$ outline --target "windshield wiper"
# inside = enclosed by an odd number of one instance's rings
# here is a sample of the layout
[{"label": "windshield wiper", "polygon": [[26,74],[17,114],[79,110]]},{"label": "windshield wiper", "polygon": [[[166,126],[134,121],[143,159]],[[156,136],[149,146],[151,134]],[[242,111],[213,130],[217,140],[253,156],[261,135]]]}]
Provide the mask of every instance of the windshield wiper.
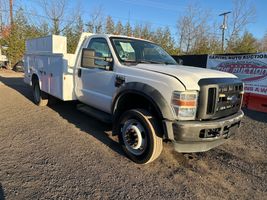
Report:
[{"label": "windshield wiper", "polygon": [[139,60],[135,62],[139,63],[150,64],[165,64],[165,62],[162,62],[150,60]]},{"label": "windshield wiper", "polygon": [[174,63],[167,62],[163,62],[150,60],[136,60],[138,61],[130,60],[125,60],[122,62],[126,63],[137,64],[141,64],[139,63],[144,64],[162,64],[169,65],[173,65]]},{"label": "windshield wiper", "polygon": [[135,62],[139,63],[152,64],[161,64],[170,65],[174,65],[174,63],[167,62],[163,62],[150,60],[140,60]]},{"label": "windshield wiper", "polygon": [[166,65],[177,65],[175,63],[165,62]]}]

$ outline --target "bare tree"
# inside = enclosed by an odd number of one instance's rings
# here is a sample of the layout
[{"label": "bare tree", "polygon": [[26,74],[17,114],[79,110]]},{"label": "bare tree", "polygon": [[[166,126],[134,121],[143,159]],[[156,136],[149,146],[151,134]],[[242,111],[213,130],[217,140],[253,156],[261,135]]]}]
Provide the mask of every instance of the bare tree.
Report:
[{"label": "bare tree", "polygon": [[267,31],[264,36],[259,42],[259,51],[263,52],[267,52]]},{"label": "bare tree", "polygon": [[[248,0],[233,0],[233,10],[231,16],[229,20],[228,33],[229,34],[228,41],[228,46],[230,45],[230,46],[238,39],[239,39],[240,34],[245,30],[246,30],[247,25],[251,23],[255,20],[256,14],[256,10],[254,5],[249,3]],[[230,50],[228,47],[228,52]]]},{"label": "bare tree", "polygon": [[[68,7],[68,1],[66,0],[52,0],[54,1],[46,0],[40,0],[40,4],[48,18],[51,20],[50,27],[51,25],[51,32],[58,35],[59,34],[63,32],[66,27],[70,27],[77,19],[79,15],[79,10],[78,5],[76,9],[72,9],[72,14],[70,15],[68,15],[68,11],[67,13]],[[68,16],[72,16],[70,17],[66,17]]]},{"label": "bare tree", "polygon": [[0,0],[0,28],[2,28],[1,31],[7,24],[8,26],[9,20],[10,22],[9,16],[9,12],[7,12],[9,9],[8,1],[4,0]]},{"label": "bare tree", "polygon": [[206,39],[209,29],[209,27],[207,23],[208,19],[209,16],[207,11],[203,10],[199,7],[194,5],[189,5],[185,11],[186,14],[181,17],[180,18],[177,22],[178,36],[179,34],[178,43],[179,49],[185,52],[186,53],[192,52],[193,49],[197,49],[199,44],[202,42],[205,37]]},{"label": "bare tree", "polygon": [[102,6],[101,6],[94,8],[90,16],[90,20],[89,21],[86,25],[88,28],[88,32],[95,33],[102,33],[103,31],[103,20],[104,22],[103,15],[103,10]]}]

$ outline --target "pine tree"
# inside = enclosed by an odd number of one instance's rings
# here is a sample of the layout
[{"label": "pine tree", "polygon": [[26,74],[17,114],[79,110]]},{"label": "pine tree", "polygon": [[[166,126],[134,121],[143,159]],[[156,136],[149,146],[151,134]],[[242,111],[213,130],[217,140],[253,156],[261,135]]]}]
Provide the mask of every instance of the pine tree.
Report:
[{"label": "pine tree", "polygon": [[129,21],[125,24],[124,31],[124,35],[128,36],[132,36],[133,32],[132,34],[132,28],[130,22]]},{"label": "pine tree", "polygon": [[138,24],[136,24],[133,31],[133,36],[137,38],[141,38],[142,36],[142,25]]},{"label": "pine tree", "polygon": [[7,56],[10,62],[10,66],[13,67],[18,61],[22,60],[25,50],[25,43],[26,39],[32,38],[40,36],[40,33],[36,27],[29,25],[23,9],[19,8],[14,18],[11,31],[11,32],[6,39],[5,37],[4,43],[8,46],[7,52]]},{"label": "pine tree", "polygon": [[39,27],[31,24],[28,22],[27,17],[23,9],[19,8],[14,17],[12,26],[11,31],[10,33],[0,40],[1,45],[6,45],[8,46],[7,53],[8,60],[10,61],[10,66],[12,67],[19,61],[23,59],[23,56],[25,52],[25,41],[28,39],[37,38],[35,37],[45,36],[49,34],[49,30],[48,25],[46,22],[42,23]]},{"label": "pine tree", "polygon": [[79,41],[80,36],[83,31],[84,27],[84,24],[82,18],[79,16],[76,21],[72,26],[67,26],[64,31],[63,34],[63,35],[67,37],[67,49],[68,53],[74,53],[77,47],[77,45]]},{"label": "pine tree", "polygon": [[116,25],[116,26],[115,30],[116,34],[120,35],[123,34],[124,29],[122,24],[121,21],[118,21]]},{"label": "pine tree", "polygon": [[71,26],[67,26],[67,28],[66,26],[63,32],[63,35],[67,37],[67,52],[70,53],[74,53],[76,48],[75,45],[75,36],[73,28]]},{"label": "pine tree", "polygon": [[151,40],[156,43],[160,45],[161,45],[161,43],[163,35],[163,31],[161,27],[157,28],[155,32],[153,32]]},{"label": "pine tree", "polygon": [[150,40],[152,37],[151,32],[152,34],[151,27],[149,24],[145,24],[142,28],[141,33],[141,37],[144,39]]},{"label": "pine tree", "polygon": [[178,48],[174,46],[174,42],[175,43],[170,31],[169,27],[165,27],[164,29],[160,28],[159,28],[154,32],[153,37],[152,36],[154,42],[158,44],[170,54],[174,55],[179,53],[179,49]]},{"label": "pine tree", "polygon": [[114,22],[112,18],[110,17],[112,16],[107,16],[105,26],[105,33],[108,34],[114,34],[115,30],[114,26]]},{"label": "pine tree", "polygon": [[227,52],[232,53],[253,53],[257,52],[258,46],[258,44],[256,38],[254,38],[252,34],[247,31],[245,31],[242,37],[237,38],[235,41],[232,41],[228,42],[227,51]]}]

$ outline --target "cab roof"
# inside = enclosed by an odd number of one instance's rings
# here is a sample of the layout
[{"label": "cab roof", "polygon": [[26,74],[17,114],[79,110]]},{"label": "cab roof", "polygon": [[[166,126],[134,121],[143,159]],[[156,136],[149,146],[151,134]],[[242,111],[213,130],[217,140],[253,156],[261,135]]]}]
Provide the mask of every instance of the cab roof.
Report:
[{"label": "cab roof", "polygon": [[106,37],[111,38],[112,37],[116,37],[128,39],[135,39],[144,41],[148,42],[152,42],[152,41],[141,38],[139,38],[131,36],[122,35],[108,34],[92,34],[92,36]]}]

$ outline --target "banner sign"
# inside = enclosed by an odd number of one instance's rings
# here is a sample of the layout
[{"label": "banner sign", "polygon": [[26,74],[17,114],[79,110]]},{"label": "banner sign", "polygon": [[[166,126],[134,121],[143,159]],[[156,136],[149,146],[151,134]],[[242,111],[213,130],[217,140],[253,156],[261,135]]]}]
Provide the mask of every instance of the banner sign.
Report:
[{"label": "banner sign", "polygon": [[218,70],[234,74],[240,78],[245,84],[245,92],[259,94],[263,95],[267,95],[267,53],[256,53],[258,54],[235,55],[209,55],[207,61],[207,68],[212,69]]}]

